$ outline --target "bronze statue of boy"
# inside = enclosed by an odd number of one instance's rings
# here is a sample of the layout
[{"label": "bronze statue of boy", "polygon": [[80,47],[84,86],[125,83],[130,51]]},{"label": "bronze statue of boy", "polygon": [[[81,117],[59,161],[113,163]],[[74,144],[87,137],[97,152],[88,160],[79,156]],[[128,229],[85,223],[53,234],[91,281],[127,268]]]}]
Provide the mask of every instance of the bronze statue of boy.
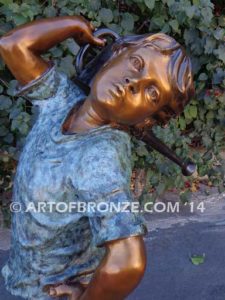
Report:
[{"label": "bronze statue of boy", "polygon": [[73,38],[81,45],[88,43],[99,46],[104,46],[104,41],[93,35],[94,27],[80,16],[67,16],[35,21],[12,30],[0,39],[0,55],[20,84],[18,92],[23,94],[39,107],[39,116],[28,137],[21,155],[14,184],[13,201],[21,203],[21,212],[13,214],[12,231],[12,245],[9,259],[2,272],[6,282],[7,289],[13,294],[29,299],[43,300],[55,297],[68,296],[70,300],[124,300],[138,284],[143,277],[146,265],[146,255],[143,236],[146,232],[142,217],[135,212],[76,211],[61,213],[55,209],[48,211],[35,211],[29,208],[31,203],[37,208],[41,201],[47,206],[50,202],[71,204],[74,200],[79,201],[99,203],[103,200],[108,203],[118,204],[124,202],[132,203],[130,188],[131,165],[130,160],[130,136],[126,129],[143,130],[150,128],[155,124],[163,124],[180,113],[193,95],[193,84],[190,61],[183,49],[174,39],[162,33],[124,38],[114,44],[112,54],[96,74],[90,84],[91,88],[90,94],[86,97],[80,88],[68,79],[65,74],[58,73],[54,66],[41,57],[47,50],[68,38]]}]

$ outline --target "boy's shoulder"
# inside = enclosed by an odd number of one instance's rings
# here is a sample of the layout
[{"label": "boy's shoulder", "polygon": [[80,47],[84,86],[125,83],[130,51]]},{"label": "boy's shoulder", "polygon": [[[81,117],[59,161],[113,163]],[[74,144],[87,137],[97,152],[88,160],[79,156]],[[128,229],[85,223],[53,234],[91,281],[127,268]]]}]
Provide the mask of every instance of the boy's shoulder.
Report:
[{"label": "boy's shoulder", "polygon": [[109,126],[102,126],[102,127],[92,130],[83,137],[88,145],[87,150],[89,151],[93,151],[94,149],[98,152],[107,151],[124,151],[129,152],[131,147],[131,138],[129,134],[124,131],[112,128]]}]

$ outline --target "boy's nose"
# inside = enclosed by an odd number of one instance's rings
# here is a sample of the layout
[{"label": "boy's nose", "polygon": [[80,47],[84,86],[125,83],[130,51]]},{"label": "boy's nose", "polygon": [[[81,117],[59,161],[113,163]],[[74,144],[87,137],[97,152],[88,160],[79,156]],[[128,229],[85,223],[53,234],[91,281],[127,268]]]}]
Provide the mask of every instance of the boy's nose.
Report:
[{"label": "boy's nose", "polygon": [[130,83],[126,82],[125,87],[125,88],[131,92],[132,94],[136,94],[137,93],[139,89],[138,89],[137,85],[132,82],[133,83],[129,82]]},{"label": "boy's nose", "polygon": [[138,80],[139,79],[132,76],[128,76],[124,78],[124,82],[126,85],[133,84],[137,84]]}]

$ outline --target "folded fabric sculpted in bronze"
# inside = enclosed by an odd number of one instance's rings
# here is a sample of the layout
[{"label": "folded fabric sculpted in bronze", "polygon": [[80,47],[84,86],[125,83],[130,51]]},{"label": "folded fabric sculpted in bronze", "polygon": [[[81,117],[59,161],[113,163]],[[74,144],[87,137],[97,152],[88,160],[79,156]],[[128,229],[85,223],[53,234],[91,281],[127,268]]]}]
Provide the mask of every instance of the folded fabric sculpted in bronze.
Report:
[{"label": "folded fabric sculpted in bronze", "polygon": [[[131,166],[131,143],[130,138],[133,134],[147,142],[177,163],[182,167],[183,173],[190,174],[194,171],[194,165],[184,163],[151,134],[150,130],[154,124],[164,124],[183,111],[184,106],[188,103],[194,91],[190,60],[186,55],[184,49],[172,38],[162,33],[123,37],[115,35],[113,42],[106,46],[102,37],[110,32],[102,29],[96,32],[91,24],[81,16],[66,16],[35,21],[18,27],[0,38],[0,54],[19,84],[16,92],[26,97],[39,108],[38,117],[28,136],[20,158],[14,182],[13,201],[19,204],[20,212],[14,213],[12,220],[12,242],[10,256],[2,271],[8,291],[23,298],[39,300],[67,297],[72,300],[123,300],[138,285],[144,274],[146,263],[146,256],[143,236],[146,232],[144,221],[140,213],[132,211],[132,196],[130,190]],[[41,57],[47,50],[66,39],[73,37],[82,47],[77,59],[78,76],[73,82],[64,74],[57,71],[55,66]],[[83,67],[88,45],[103,47],[97,56]],[[101,205],[112,204],[117,207],[124,203],[130,204],[128,210],[99,209]]]}]

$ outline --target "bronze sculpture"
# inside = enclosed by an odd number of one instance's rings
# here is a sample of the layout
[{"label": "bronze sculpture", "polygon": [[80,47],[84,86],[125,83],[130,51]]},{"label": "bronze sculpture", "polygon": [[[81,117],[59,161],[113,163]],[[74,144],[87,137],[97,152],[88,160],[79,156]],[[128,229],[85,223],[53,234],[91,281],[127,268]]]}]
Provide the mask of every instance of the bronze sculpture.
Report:
[{"label": "bronze sculpture", "polygon": [[[131,201],[129,190],[130,165],[129,160],[129,133],[145,138],[147,130],[157,123],[164,123],[181,112],[193,94],[193,84],[190,61],[181,46],[173,39],[163,34],[128,37],[115,42],[95,75],[87,83],[90,87],[90,92],[87,97],[71,82],[63,75],[58,74],[50,63],[41,58],[41,54],[67,38],[74,37],[80,45],[87,43],[104,47],[104,41],[93,34],[94,27],[82,17],[59,17],[33,22],[19,27],[0,38],[0,55],[20,84],[17,92],[26,94],[35,104],[40,106],[40,116],[29,135],[18,166],[14,189],[14,200],[18,200],[26,207],[32,200],[36,205],[41,200],[48,202],[51,197],[70,203],[75,196],[86,201],[97,200],[103,198],[116,203],[124,200]],[[14,294],[30,299],[49,299],[53,296],[68,295],[71,300],[101,299],[116,300],[124,299],[138,284],[143,276],[146,264],[146,256],[143,238],[145,231],[142,219],[133,213],[121,214],[93,214],[89,212],[81,216],[77,213],[60,216],[54,210],[54,214],[42,213],[28,213],[15,214],[13,218],[13,242],[10,260],[3,270],[8,289]],[[14,274],[19,267],[20,279]],[[74,172],[79,178],[68,176]],[[83,236],[83,242],[78,243]]]}]

